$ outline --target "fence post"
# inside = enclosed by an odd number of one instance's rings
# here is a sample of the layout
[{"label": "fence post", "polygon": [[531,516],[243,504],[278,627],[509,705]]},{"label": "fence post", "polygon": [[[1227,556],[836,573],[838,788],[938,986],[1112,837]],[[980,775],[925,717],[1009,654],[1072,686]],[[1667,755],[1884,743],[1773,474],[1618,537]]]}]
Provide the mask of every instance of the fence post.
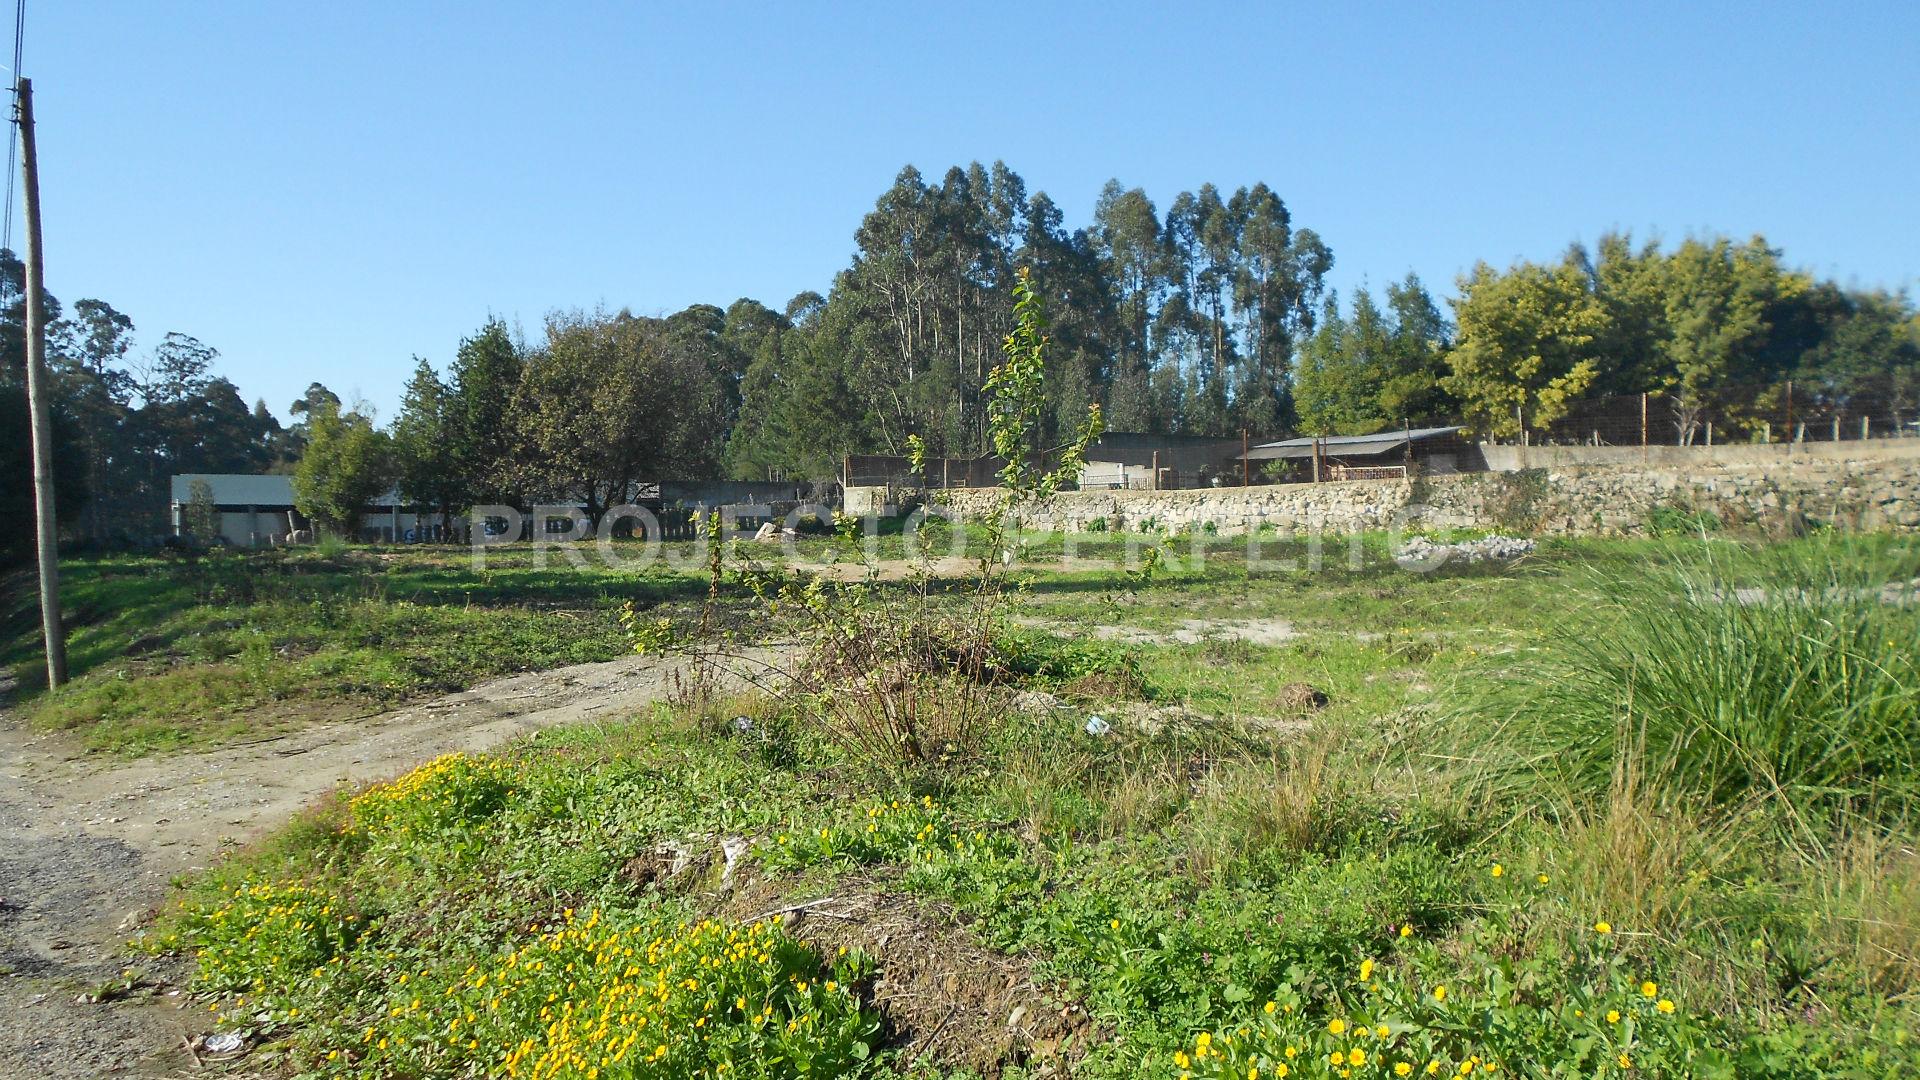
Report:
[{"label": "fence post", "polygon": [[1707,421],[1705,426],[1706,446],[1710,449],[1713,445],[1713,434],[1714,430],[1712,421]]},{"label": "fence post", "polygon": [[1248,458],[1249,448],[1248,429],[1242,428],[1242,463],[1243,487],[1250,486],[1250,462]]},{"label": "fence post", "polygon": [[1836,442],[1840,441],[1840,418],[1836,415],[1833,420],[1832,424],[1833,430],[1833,436],[1832,441]]},{"label": "fence post", "polygon": [[1767,444],[1771,445],[1771,425],[1770,421],[1763,421],[1763,441]]},{"label": "fence post", "polygon": [[1787,380],[1785,387],[1785,423],[1790,453],[1792,443],[1797,442],[1793,419],[1793,381]]},{"label": "fence post", "polygon": [[1861,419],[1861,440],[1864,441],[1870,439],[1870,415],[1863,415]]},{"label": "fence post", "polygon": [[1152,451],[1152,468],[1153,472],[1152,483],[1152,490],[1158,491],[1160,487],[1159,450]]},{"label": "fence post", "polygon": [[1643,461],[1649,460],[1650,455],[1648,448],[1649,431],[1648,424],[1648,394],[1643,392],[1641,396],[1640,421],[1641,444],[1643,449]]}]

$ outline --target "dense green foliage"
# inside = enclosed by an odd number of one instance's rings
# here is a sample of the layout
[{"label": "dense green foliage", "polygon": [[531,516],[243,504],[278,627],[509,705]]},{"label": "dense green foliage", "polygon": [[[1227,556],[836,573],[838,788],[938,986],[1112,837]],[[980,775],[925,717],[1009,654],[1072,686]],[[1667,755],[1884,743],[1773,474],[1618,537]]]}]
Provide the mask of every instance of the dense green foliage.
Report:
[{"label": "dense green foliage", "polygon": [[367,507],[389,491],[394,468],[393,444],[386,433],[376,429],[369,417],[358,411],[342,411],[338,405],[324,403],[309,413],[307,444],[291,478],[295,508],[323,532],[349,537],[357,535]]}]

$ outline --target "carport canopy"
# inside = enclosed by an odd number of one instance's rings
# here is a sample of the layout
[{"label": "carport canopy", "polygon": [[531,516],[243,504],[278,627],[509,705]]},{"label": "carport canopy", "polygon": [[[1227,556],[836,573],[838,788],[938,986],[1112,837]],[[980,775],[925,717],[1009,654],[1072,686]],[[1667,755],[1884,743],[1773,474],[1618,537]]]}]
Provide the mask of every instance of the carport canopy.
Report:
[{"label": "carport canopy", "polygon": [[1457,426],[1396,431],[1358,436],[1305,437],[1261,444],[1250,449],[1244,456],[1245,460],[1305,459],[1314,457],[1316,441],[1323,456],[1368,456],[1393,452],[1409,444],[1454,434],[1462,429]]}]

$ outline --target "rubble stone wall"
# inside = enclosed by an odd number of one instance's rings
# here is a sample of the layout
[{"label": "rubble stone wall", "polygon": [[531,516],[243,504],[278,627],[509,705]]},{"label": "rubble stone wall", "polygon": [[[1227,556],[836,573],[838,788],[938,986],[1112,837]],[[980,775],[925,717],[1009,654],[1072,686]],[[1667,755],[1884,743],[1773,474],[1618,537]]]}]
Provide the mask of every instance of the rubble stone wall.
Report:
[{"label": "rubble stone wall", "polygon": [[[1855,528],[1920,531],[1920,440],[1914,440],[1913,453],[1888,453],[1884,444],[1859,443],[1873,452],[1733,459],[1704,458],[1679,465],[1585,464],[1419,478],[1165,491],[1064,491],[1030,508],[1024,516],[1031,527],[1070,531],[1213,530],[1227,535],[1265,527],[1286,535],[1317,531],[1344,533],[1409,526],[1482,528],[1532,535],[1628,535],[1644,532],[1658,511],[1710,512],[1729,524],[1793,528],[1812,520]],[[988,488],[939,493],[962,518],[990,511],[996,495]]]}]

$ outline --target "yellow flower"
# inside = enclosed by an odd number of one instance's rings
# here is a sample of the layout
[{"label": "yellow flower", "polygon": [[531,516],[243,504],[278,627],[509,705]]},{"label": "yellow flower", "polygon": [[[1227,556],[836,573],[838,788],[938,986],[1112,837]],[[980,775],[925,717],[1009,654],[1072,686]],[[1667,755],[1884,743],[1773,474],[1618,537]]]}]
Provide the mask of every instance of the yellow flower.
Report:
[{"label": "yellow flower", "polygon": [[1434,1000],[1442,1003],[1446,1000],[1447,990],[1443,984],[1435,987],[1432,993]]},{"label": "yellow flower", "polygon": [[1268,1001],[1264,1007],[1264,1012],[1269,1015],[1274,1014],[1277,1008],[1276,1003],[1272,1001]]},{"label": "yellow flower", "polygon": [[1394,1072],[1396,1076],[1405,1077],[1411,1073],[1413,1067],[1408,1063],[1403,1061],[1398,1063],[1394,1066]]},{"label": "yellow flower", "polygon": [[1365,1052],[1361,1049],[1356,1047],[1351,1050],[1347,1057],[1348,1063],[1353,1066],[1360,1066],[1365,1064],[1367,1059]]},{"label": "yellow flower", "polygon": [[1550,876],[1544,873],[1537,874],[1537,882],[1541,885],[1547,885],[1550,881]]},{"label": "yellow flower", "polygon": [[1330,1033],[1335,1035],[1339,1035],[1345,1032],[1347,1027],[1346,1023],[1343,1019],[1335,1018],[1329,1022],[1327,1026]]},{"label": "yellow flower", "polygon": [[1657,984],[1651,981],[1646,981],[1641,984],[1640,990],[1643,996],[1650,999],[1656,997],[1658,993],[1658,989]]},{"label": "yellow flower", "polygon": [[1440,1068],[1440,1063],[1436,1060],[1431,1060],[1423,1071],[1428,1075],[1434,1075],[1438,1073]]},{"label": "yellow flower", "polygon": [[1120,927],[1120,923],[1118,919],[1114,919],[1110,920],[1110,928],[1117,931]]},{"label": "yellow flower", "polygon": [[1258,1080],[1259,1076],[1259,1072],[1257,1067],[1249,1067],[1248,1074],[1248,1080]]},{"label": "yellow flower", "polygon": [[1399,932],[1399,936],[1403,939],[1413,936],[1414,930],[1410,924],[1403,924]]},{"label": "yellow flower", "polygon": [[1174,1054],[1174,1061],[1176,1065],[1181,1068],[1186,1068],[1189,1064],[1191,1059],[1182,1051]]},{"label": "yellow flower", "polygon": [[1274,1073],[1275,1077],[1286,1078],[1290,1073],[1290,1067],[1284,1063],[1275,1064]]},{"label": "yellow flower", "polygon": [[1621,1014],[1616,1010],[1609,1010],[1606,1016],[1606,1021],[1611,1024],[1619,1022]]},{"label": "yellow flower", "polygon": [[1670,1014],[1674,1012],[1676,1007],[1674,1002],[1669,999],[1661,999],[1658,1003],[1656,1007],[1661,1013]]},{"label": "yellow flower", "polygon": [[1612,928],[1609,922],[1604,921],[1600,921],[1595,923],[1593,928],[1596,933],[1604,935],[1612,933]]},{"label": "yellow flower", "polygon": [[1631,1070],[1634,1066],[1631,1057],[1624,1051],[1619,1054],[1617,1061],[1621,1069],[1626,1070]]},{"label": "yellow flower", "polygon": [[1503,865],[1496,863],[1491,866],[1491,875],[1496,878],[1503,876],[1504,872]]},{"label": "yellow flower", "polygon": [[1384,1039],[1388,1038],[1390,1034],[1390,1028],[1383,1024],[1376,1027],[1375,1033],[1378,1038]]},{"label": "yellow flower", "polygon": [[1370,981],[1374,966],[1374,962],[1370,958],[1362,961],[1359,978],[1361,983],[1365,983]]}]

